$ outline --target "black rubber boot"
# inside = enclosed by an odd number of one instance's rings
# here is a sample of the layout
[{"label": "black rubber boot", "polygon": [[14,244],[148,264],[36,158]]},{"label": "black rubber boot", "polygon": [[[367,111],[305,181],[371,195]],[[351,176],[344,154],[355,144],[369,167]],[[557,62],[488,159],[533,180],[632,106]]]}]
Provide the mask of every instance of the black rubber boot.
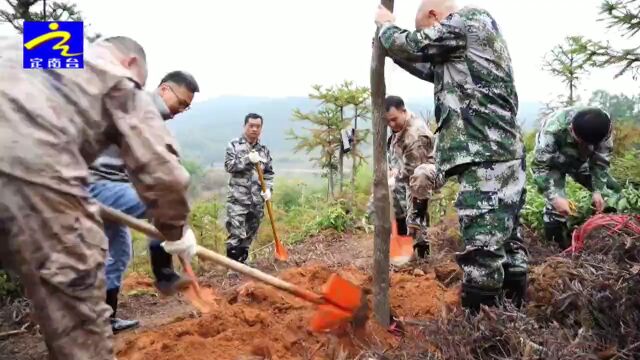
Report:
[{"label": "black rubber boot", "polygon": [[173,269],[172,258],[171,254],[167,253],[161,245],[162,241],[158,240],[153,240],[149,242],[149,248],[150,260],[152,268],[153,274],[157,281],[167,281],[171,279],[176,274]]},{"label": "black rubber boot", "polygon": [[161,245],[162,241],[158,240],[152,240],[149,244],[149,250],[152,269],[155,279],[154,285],[159,292],[165,296],[172,296],[188,287],[191,283],[191,279],[176,272],[173,268],[172,258],[171,254],[167,253]]},{"label": "black rubber boot", "polygon": [[404,236],[408,235],[408,232],[406,218],[396,218],[396,220],[398,235]]},{"label": "black rubber boot", "polygon": [[526,294],[528,282],[528,277],[526,273],[525,274],[509,275],[505,274],[505,278],[503,284],[503,295],[505,300],[511,301],[516,308],[520,309],[526,300]]},{"label": "black rubber boot", "polygon": [[233,260],[243,263],[245,263],[248,258],[248,249],[244,248],[236,247],[227,247],[227,257]]},{"label": "black rubber boot", "polygon": [[430,252],[430,248],[428,240],[426,237],[427,235],[425,230],[428,226],[428,216],[427,212],[428,206],[428,199],[417,199],[413,198],[413,210],[412,219],[421,225],[419,229],[413,229],[414,246],[413,244],[415,256],[420,259],[422,259],[428,256]]},{"label": "black rubber boot", "polygon": [[564,250],[571,246],[571,242],[569,238],[569,232],[567,226],[565,222],[557,221],[552,221],[550,222],[545,222],[544,225],[545,239],[549,242],[556,242],[561,249]]},{"label": "black rubber boot", "polygon": [[469,310],[472,315],[478,315],[481,305],[492,307],[497,306],[499,301],[500,291],[498,290],[488,290],[480,288],[479,287],[467,284],[462,284],[461,303],[462,307]]},{"label": "black rubber boot", "polygon": [[413,247],[415,255],[417,258],[422,259],[426,258],[430,253],[430,246],[428,242],[423,240],[418,242],[414,243]]},{"label": "black rubber boot", "polygon": [[131,329],[135,328],[139,326],[139,321],[135,320],[126,320],[117,318],[116,315],[118,305],[118,301],[119,287],[114,289],[107,290],[106,295],[106,303],[113,309],[112,313],[110,317],[110,321],[113,333],[115,334],[122,331]]}]

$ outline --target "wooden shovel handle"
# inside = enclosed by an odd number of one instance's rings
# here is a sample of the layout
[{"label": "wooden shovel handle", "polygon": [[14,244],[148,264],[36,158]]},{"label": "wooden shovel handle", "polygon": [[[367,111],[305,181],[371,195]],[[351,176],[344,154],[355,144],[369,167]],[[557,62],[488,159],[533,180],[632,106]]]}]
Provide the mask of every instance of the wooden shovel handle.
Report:
[{"label": "wooden shovel handle", "polygon": [[[211,261],[228,269],[230,269],[272,286],[296,296],[316,304],[325,304],[324,298],[320,295],[297,286],[233,260],[198,245],[196,254],[201,258]],[[121,212],[106,206],[100,205],[100,215],[104,219],[126,225],[151,237],[164,239],[163,235],[152,225],[145,221],[134,218]]]},{"label": "wooden shovel handle", "polygon": [[99,204],[100,208],[100,215],[102,219],[128,226],[148,236],[162,240],[166,240],[163,234],[158,231],[153,225],[146,221],[135,218],[122,212],[101,204]]},{"label": "wooden shovel handle", "polygon": [[[274,240],[275,242],[280,243],[279,239],[277,235],[275,223],[273,213],[271,201],[267,199],[266,204],[268,213],[271,224]],[[264,178],[263,172],[260,166],[260,162],[255,164],[259,179],[262,190],[262,192],[266,192],[266,184]]]}]

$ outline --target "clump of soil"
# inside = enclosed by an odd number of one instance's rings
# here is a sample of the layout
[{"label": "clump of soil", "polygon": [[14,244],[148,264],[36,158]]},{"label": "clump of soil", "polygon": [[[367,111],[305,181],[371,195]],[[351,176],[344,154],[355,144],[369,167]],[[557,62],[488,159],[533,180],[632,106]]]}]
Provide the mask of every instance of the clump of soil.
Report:
[{"label": "clump of soil", "polygon": [[[304,301],[262,284],[250,281],[237,288],[234,292],[219,302],[219,309],[199,318],[174,323],[161,328],[136,334],[128,334],[121,337],[117,349],[118,359],[139,360],[147,359],[168,360],[187,359],[191,360],[206,359],[229,360],[242,359],[299,359],[304,358],[333,359],[339,356],[353,358],[365,350],[378,348],[382,350],[398,346],[399,338],[369,320],[364,336],[356,336],[348,329],[340,329],[328,334],[315,334],[306,330],[315,307]],[[437,280],[434,272],[419,274],[393,273],[391,280],[391,304],[396,315],[403,317],[431,317],[441,313],[446,306],[455,307],[457,302],[457,288],[449,289]],[[319,292],[332,272],[326,265],[311,265],[287,270],[279,276],[283,279]],[[355,267],[344,267],[337,273],[359,286],[369,287],[370,277]]]},{"label": "clump of soil", "polygon": [[137,291],[146,290],[154,290],[153,280],[147,275],[142,273],[132,272],[127,275],[123,281],[122,288],[122,292],[126,294]]}]

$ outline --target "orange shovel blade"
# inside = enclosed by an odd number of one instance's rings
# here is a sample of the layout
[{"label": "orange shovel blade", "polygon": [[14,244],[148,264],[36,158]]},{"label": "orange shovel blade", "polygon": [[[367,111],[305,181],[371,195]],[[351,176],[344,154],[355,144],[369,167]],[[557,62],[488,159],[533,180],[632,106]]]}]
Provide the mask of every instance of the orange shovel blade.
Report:
[{"label": "orange shovel blade", "polygon": [[361,307],[362,295],[362,290],[357,286],[336,274],[332,274],[324,286],[323,291],[323,297],[327,304],[318,305],[316,312],[311,320],[310,326],[310,330],[316,332],[321,332],[335,329],[351,320]]},{"label": "orange shovel blade", "polygon": [[362,290],[356,285],[334,273],[330,277],[324,286],[323,293],[323,298],[328,302],[342,309],[349,311],[355,311],[361,306]]},{"label": "orange shovel blade", "polygon": [[409,262],[413,254],[413,240],[411,236],[405,236],[397,234],[397,225],[395,221],[392,221],[392,230],[390,242],[390,262],[394,265],[399,266]]},{"label": "orange shovel blade", "polygon": [[288,254],[286,249],[279,239],[276,236],[275,241],[275,255],[276,259],[282,261],[286,261],[288,258]]},{"label": "orange shovel blade", "polygon": [[326,304],[318,305],[317,309],[310,323],[309,329],[314,332],[323,332],[335,329],[348,322],[352,316],[352,314],[335,306]]},{"label": "orange shovel blade", "polygon": [[217,307],[214,301],[216,298],[212,289],[201,289],[198,283],[194,272],[190,264],[180,258],[183,267],[185,272],[192,280],[191,286],[184,290],[184,295],[192,304],[192,305],[205,314],[210,312]]}]

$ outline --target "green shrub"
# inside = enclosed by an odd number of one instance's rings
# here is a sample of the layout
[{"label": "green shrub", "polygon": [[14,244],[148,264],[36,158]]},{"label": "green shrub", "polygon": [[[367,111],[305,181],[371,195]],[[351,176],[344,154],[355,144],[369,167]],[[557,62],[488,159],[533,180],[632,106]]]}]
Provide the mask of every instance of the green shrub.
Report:
[{"label": "green shrub", "polygon": [[338,232],[345,232],[349,226],[353,223],[353,217],[347,214],[344,201],[337,201],[332,203],[320,213],[316,221],[315,226],[318,231],[321,230],[332,229]]},{"label": "green shrub", "polygon": [[640,154],[640,149],[632,149],[619,156],[617,156],[612,159],[611,171],[614,178],[622,185],[630,183],[640,187],[640,168],[639,164]]},{"label": "green shrub", "polygon": [[456,214],[455,204],[457,193],[458,193],[459,185],[454,178],[445,184],[442,189],[440,189],[439,193],[435,194],[429,204],[430,226],[434,226],[440,223],[445,218],[451,214]]},{"label": "green shrub", "polygon": [[192,205],[189,222],[198,240],[199,244],[209,249],[220,252],[224,252],[225,248],[224,242],[226,235],[226,231],[220,223],[220,217],[223,206],[218,202],[216,198],[201,200]]},{"label": "green shrub", "polygon": [[7,272],[0,270],[0,299],[7,298],[12,298],[21,297],[22,293],[21,285],[19,283],[17,279],[13,279]]}]

